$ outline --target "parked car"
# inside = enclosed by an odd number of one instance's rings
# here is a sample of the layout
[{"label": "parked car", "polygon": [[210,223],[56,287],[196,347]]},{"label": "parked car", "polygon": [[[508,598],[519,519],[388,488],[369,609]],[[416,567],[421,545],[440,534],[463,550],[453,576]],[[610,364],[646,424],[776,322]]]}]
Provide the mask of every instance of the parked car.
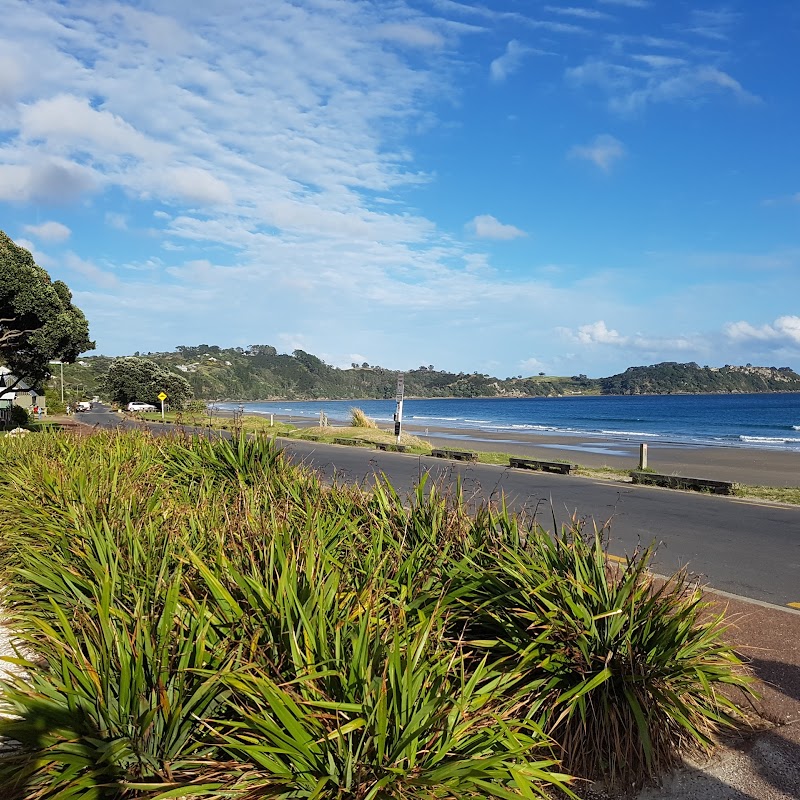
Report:
[{"label": "parked car", "polygon": [[91,411],[92,407],[92,403],[88,401],[81,401],[75,404],[75,412],[86,412]]},{"label": "parked car", "polygon": [[154,412],[157,410],[156,407],[151,404],[146,403],[142,402],[133,401],[128,404],[127,409],[130,412]]}]

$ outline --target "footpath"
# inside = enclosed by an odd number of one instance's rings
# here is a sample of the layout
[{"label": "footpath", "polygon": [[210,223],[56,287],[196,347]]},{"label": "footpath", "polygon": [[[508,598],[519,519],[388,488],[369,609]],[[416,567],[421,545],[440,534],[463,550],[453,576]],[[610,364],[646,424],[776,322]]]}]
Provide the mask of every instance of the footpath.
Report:
[{"label": "footpath", "polygon": [[[760,697],[751,701],[742,696],[732,698],[740,705],[751,709],[751,728],[725,738],[708,758],[700,760],[686,759],[683,765],[665,778],[660,787],[646,789],[636,795],[636,800],[800,800],[800,611],[721,595],[710,591],[706,597],[712,604],[711,612],[724,612],[729,627],[725,638],[748,665],[757,682],[755,687]],[[77,432],[89,433],[90,427],[73,418],[57,418],[61,424]]]}]

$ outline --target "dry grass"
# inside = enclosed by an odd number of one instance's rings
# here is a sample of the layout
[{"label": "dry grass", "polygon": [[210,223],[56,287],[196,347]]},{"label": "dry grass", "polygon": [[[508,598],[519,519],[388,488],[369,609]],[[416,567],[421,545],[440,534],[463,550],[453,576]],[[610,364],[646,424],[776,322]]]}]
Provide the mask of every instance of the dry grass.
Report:
[{"label": "dry grass", "polygon": [[363,410],[357,407],[350,408],[351,422],[351,427],[375,429],[378,427],[375,421],[368,417]]}]

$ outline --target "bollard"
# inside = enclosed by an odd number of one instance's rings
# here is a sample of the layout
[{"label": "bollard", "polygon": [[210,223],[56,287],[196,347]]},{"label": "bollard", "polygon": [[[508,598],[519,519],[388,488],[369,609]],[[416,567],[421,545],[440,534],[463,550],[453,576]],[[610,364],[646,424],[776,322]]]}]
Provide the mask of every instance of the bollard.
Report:
[{"label": "bollard", "polygon": [[270,417],[270,427],[273,427],[274,425],[274,416],[271,412]]},{"label": "bollard", "polygon": [[640,443],[639,462],[639,470],[647,469],[648,465],[648,447],[647,443]]}]

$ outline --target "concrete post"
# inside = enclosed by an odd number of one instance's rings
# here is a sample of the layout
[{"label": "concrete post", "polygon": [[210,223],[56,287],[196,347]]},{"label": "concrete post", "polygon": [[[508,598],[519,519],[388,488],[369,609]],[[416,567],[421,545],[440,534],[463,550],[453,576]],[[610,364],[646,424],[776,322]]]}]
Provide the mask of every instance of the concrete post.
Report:
[{"label": "concrete post", "polygon": [[641,443],[639,451],[639,470],[647,469],[648,465],[648,447],[647,443]]}]

